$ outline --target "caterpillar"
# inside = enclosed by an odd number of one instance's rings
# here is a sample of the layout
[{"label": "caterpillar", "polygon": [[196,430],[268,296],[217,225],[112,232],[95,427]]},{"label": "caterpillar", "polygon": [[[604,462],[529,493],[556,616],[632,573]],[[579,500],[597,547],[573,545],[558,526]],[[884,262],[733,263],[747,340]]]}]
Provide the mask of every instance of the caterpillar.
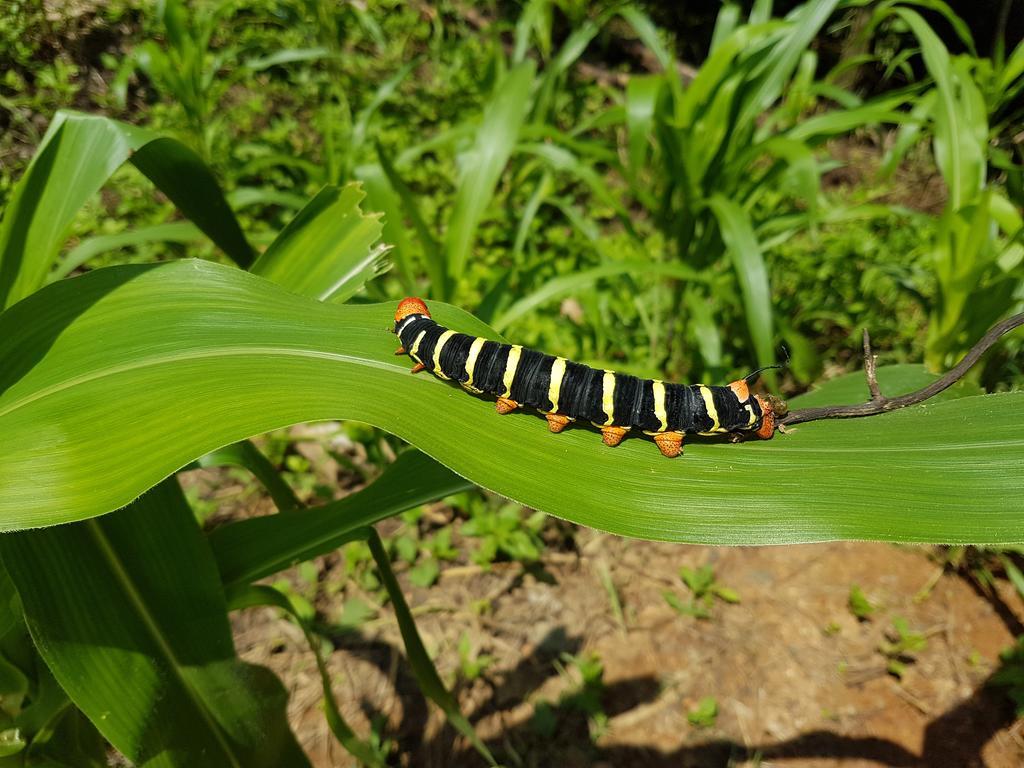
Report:
[{"label": "caterpillar", "polygon": [[652,437],[663,455],[672,459],[682,453],[684,435],[752,434],[764,440],[773,437],[776,421],[773,399],[751,394],[749,383],[758,372],[724,386],[667,383],[599,369],[515,345],[505,344],[452,331],[434,322],[423,300],[411,296],[398,303],[393,330],[402,343],[395,354],[408,354],[415,364],[412,373],[428,370],[441,379],[455,381],[471,393],[497,396],[496,411],[503,415],[523,406],[535,408],[545,415],[551,432],[559,433],[573,421],[588,421],[601,431],[604,444],[614,448],[634,428]]}]

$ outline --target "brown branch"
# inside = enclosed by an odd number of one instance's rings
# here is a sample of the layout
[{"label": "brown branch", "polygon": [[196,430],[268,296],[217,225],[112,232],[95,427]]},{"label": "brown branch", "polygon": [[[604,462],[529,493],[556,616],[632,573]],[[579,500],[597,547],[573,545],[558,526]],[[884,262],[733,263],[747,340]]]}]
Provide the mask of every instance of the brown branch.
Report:
[{"label": "brown branch", "polygon": [[865,371],[872,399],[868,402],[856,405],[827,406],[794,410],[778,421],[783,426],[831,418],[846,418],[872,416],[916,404],[933,397],[961,379],[986,351],[994,345],[1004,334],[1024,324],[1024,312],[995,324],[971,349],[955,367],[931,384],[914,392],[893,398],[884,397],[878,389],[875,361],[871,348],[868,333],[864,331]]}]

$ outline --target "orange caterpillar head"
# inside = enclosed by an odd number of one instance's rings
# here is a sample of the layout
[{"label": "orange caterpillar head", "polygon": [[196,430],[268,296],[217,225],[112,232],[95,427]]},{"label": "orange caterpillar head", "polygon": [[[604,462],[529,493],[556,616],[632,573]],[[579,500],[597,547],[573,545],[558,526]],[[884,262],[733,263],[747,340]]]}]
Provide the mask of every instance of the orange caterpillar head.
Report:
[{"label": "orange caterpillar head", "polygon": [[418,314],[430,317],[430,313],[425,304],[420,298],[412,297],[407,297],[400,302],[395,314],[395,322],[396,324],[408,316]]},{"label": "orange caterpillar head", "polygon": [[788,406],[781,400],[771,395],[766,396],[754,395],[755,398],[761,407],[762,413],[762,420],[760,428],[756,432],[757,436],[763,439],[769,439],[772,437],[780,419],[788,413]]}]

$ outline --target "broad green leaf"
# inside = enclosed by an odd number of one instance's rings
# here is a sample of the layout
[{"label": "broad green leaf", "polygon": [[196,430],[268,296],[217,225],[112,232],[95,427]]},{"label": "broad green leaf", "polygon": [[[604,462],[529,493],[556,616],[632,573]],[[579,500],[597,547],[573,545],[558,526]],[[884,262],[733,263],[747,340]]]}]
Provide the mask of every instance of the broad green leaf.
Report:
[{"label": "broad green leaf", "polygon": [[660,75],[633,76],[627,84],[625,97],[628,146],[628,170],[635,177],[645,165],[650,149],[650,139],[653,128],[658,96],[664,81]]},{"label": "broad green leaf", "polygon": [[113,745],[134,762],[149,766],[193,768],[309,766],[287,725],[284,710],[286,694],[279,681],[269,671],[237,660],[215,563],[175,480],[167,480],[125,509],[98,519],[44,530],[6,534],[0,538],[0,555],[18,590],[32,637],[46,664],[74,702]]},{"label": "broad green leaf", "polygon": [[363,537],[358,532],[368,526],[401,512],[472,487],[467,481],[417,451],[410,451],[403,454],[367,487],[338,501],[286,515],[273,515],[248,519],[216,529],[208,537],[225,585],[231,586],[257,580],[298,563],[329,552],[349,541]]},{"label": "broad green leaf", "polygon": [[[376,148],[380,167],[392,192],[397,196],[405,215],[410,221],[424,253],[425,269],[432,285],[441,290],[445,280],[445,260],[441,245],[435,237],[426,223],[415,195],[398,173],[388,156],[378,144]],[[402,219],[397,217],[397,212],[388,211],[389,215],[393,216],[399,226],[404,226]]]},{"label": "broad green leaf", "polygon": [[396,272],[407,293],[416,293],[414,288],[416,275],[413,266],[413,255],[412,248],[405,224],[402,202],[379,164],[366,164],[357,167],[354,171],[354,176],[363,183],[367,194],[367,208],[382,213],[383,239],[392,249],[389,253],[396,267]]},{"label": "broad green leaf", "polygon": [[533,62],[528,60],[510,70],[497,87],[487,105],[472,148],[459,157],[460,176],[452,212],[445,239],[445,285],[434,285],[435,291],[444,291],[450,296],[455,281],[462,273],[471,250],[479,223],[491,200],[501,175],[516,143],[520,129],[527,115],[535,68]]},{"label": "broad green leaf", "polygon": [[28,169],[13,190],[0,223],[0,308],[9,306],[42,286],[56,261],[75,215],[85,201],[102,187],[117,168],[129,160],[153,182],[190,219],[241,266],[249,266],[253,253],[210,170],[192,150],[172,139],[104,117],[61,111],[56,115]]},{"label": "broad green leaf", "polygon": [[[410,375],[408,359],[394,356],[393,305],[326,305],[297,296],[255,276],[208,262],[180,261],[156,265],[113,267],[49,286],[0,316],[0,488],[0,526],[13,529],[86,518],[118,508],[192,459],[245,437],[303,421],[356,418],[401,436],[463,477],[526,505],[586,525],[619,534],[667,540],[725,544],[776,543],[844,538],[927,542],[992,543],[1020,541],[1024,473],[1010,471],[1024,463],[1024,393],[998,394],[922,405],[873,418],[805,424],[772,440],[734,444],[691,438],[684,458],[665,460],[647,438],[631,438],[613,450],[602,445],[597,432],[580,425],[551,436],[542,418],[526,413],[498,416],[490,402],[428,375]],[[471,316],[442,304],[430,305],[439,322],[471,334],[494,335]]]},{"label": "broad green leaf", "polygon": [[348,184],[344,188],[327,185],[293,218],[251,268],[253,272],[297,293],[322,300],[344,301],[382,270],[382,250],[372,246],[380,237],[382,227],[379,214],[364,214],[358,205],[365,195],[358,184]]}]

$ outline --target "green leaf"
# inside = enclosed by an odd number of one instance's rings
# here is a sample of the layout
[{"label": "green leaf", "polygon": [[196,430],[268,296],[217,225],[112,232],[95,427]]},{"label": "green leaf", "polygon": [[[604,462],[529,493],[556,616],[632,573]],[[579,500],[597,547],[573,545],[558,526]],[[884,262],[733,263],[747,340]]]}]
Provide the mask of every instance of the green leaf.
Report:
[{"label": "green leaf", "polygon": [[121,512],[73,525],[0,536],[0,555],[20,594],[30,632],[43,659],[65,691],[111,743],[133,761],[151,766],[272,767],[309,765],[288,728],[284,710],[286,694],[279,681],[266,669],[242,663],[236,658],[225,603],[212,557],[175,480],[165,481]]},{"label": "green leaf", "polygon": [[348,298],[382,270],[382,250],[372,246],[380,237],[382,229],[379,214],[363,214],[358,205],[365,195],[359,184],[352,183],[341,188],[327,185],[293,218],[251,268],[252,273],[262,276],[294,292],[317,299],[341,302]]},{"label": "green leaf", "polygon": [[976,85],[964,71],[957,71],[944,44],[923,18],[913,10],[900,7],[893,10],[911,29],[921,45],[921,53],[929,73],[935,81],[938,96],[933,113],[935,158],[949,189],[950,205],[955,211],[974,200],[984,185],[986,168],[985,149],[988,139],[987,119],[984,109],[973,109],[974,104],[982,102]]},{"label": "green leaf", "polygon": [[857,618],[862,620],[866,620],[877,610],[877,606],[870,602],[858,585],[852,585],[849,592],[848,601],[848,606],[851,613]]},{"label": "green leaf", "polygon": [[386,468],[379,478],[362,490],[323,506],[299,511],[286,515],[274,515],[248,519],[215,529],[208,537],[225,585],[233,585],[257,580],[295,564],[329,552],[349,541],[365,537],[365,527],[403,511],[472,488],[471,484],[418,451],[408,451]]},{"label": "green leaf", "polygon": [[[14,529],[86,518],[118,508],[190,460],[243,438],[302,421],[357,418],[403,437],[463,477],[530,507],[619,535],[718,544],[776,543],[846,538],[949,543],[1003,543],[1020,541],[1024,473],[1008,471],[1024,463],[1024,393],[1005,393],[924,404],[876,417],[804,424],[772,440],[736,444],[691,438],[684,458],[665,460],[647,438],[629,438],[615,450],[603,446],[596,431],[579,426],[551,436],[542,419],[525,412],[499,417],[490,402],[428,375],[410,376],[408,359],[394,356],[393,305],[327,305],[300,297],[248,273],[203,261],[178,261],[155,265],[114,267],[50,285],[0,316],[0,527]],[[467,333],[493,337],[493,331],[462,311],[436,302],[430,309],[439,322]]]},{"label": "green leaf", "polygon": [[9,306],[42,286],[56,261],[77,211],[126,160],[130,160],[207,235],[243,268],[252,261],[252,252],[211,171],[192,150],[172,139],[107,118],[62,111],[56,115],[27,170],[13,190],[0,223],[0,308]]},{"label": "green leaf", "polygon": [[645,165],[650,149],[650,143],[658,97],[664,80],[660,75],[632,76],[627,84],[625,97],[628,144],[628,170],[635,177]]},{"label": "green leaf", "polygon": [[734,268],[743,298],[748,329],[755,348],[758,366],[771,365],[775,361],[771,290],[761,248],[747,213],[736,203],[720,195],[716,195],[708,201],[708,205],[716,216]]},{"label": "green leaf", "polygon": [[459,158],[461,173],[444,243],[445,261],[445,285],[434,285],[435,292],[442,291],[444,296],[451,296],[455,281],[463,273],[481,218],[488,207],[498,182],[518,138],[520,129],[527,115],[535,68],[533,62],[528,60],[511,69],[497,87],[487,105],[472,148]]},{"label": "green leaf", "polygon": [[701,699],[698,703],[696,707],[688,712],[687,718],[691,725],[699,727],[709,727],[714,725],[717,718],[718,710],[716,698],[708,696]]}]

